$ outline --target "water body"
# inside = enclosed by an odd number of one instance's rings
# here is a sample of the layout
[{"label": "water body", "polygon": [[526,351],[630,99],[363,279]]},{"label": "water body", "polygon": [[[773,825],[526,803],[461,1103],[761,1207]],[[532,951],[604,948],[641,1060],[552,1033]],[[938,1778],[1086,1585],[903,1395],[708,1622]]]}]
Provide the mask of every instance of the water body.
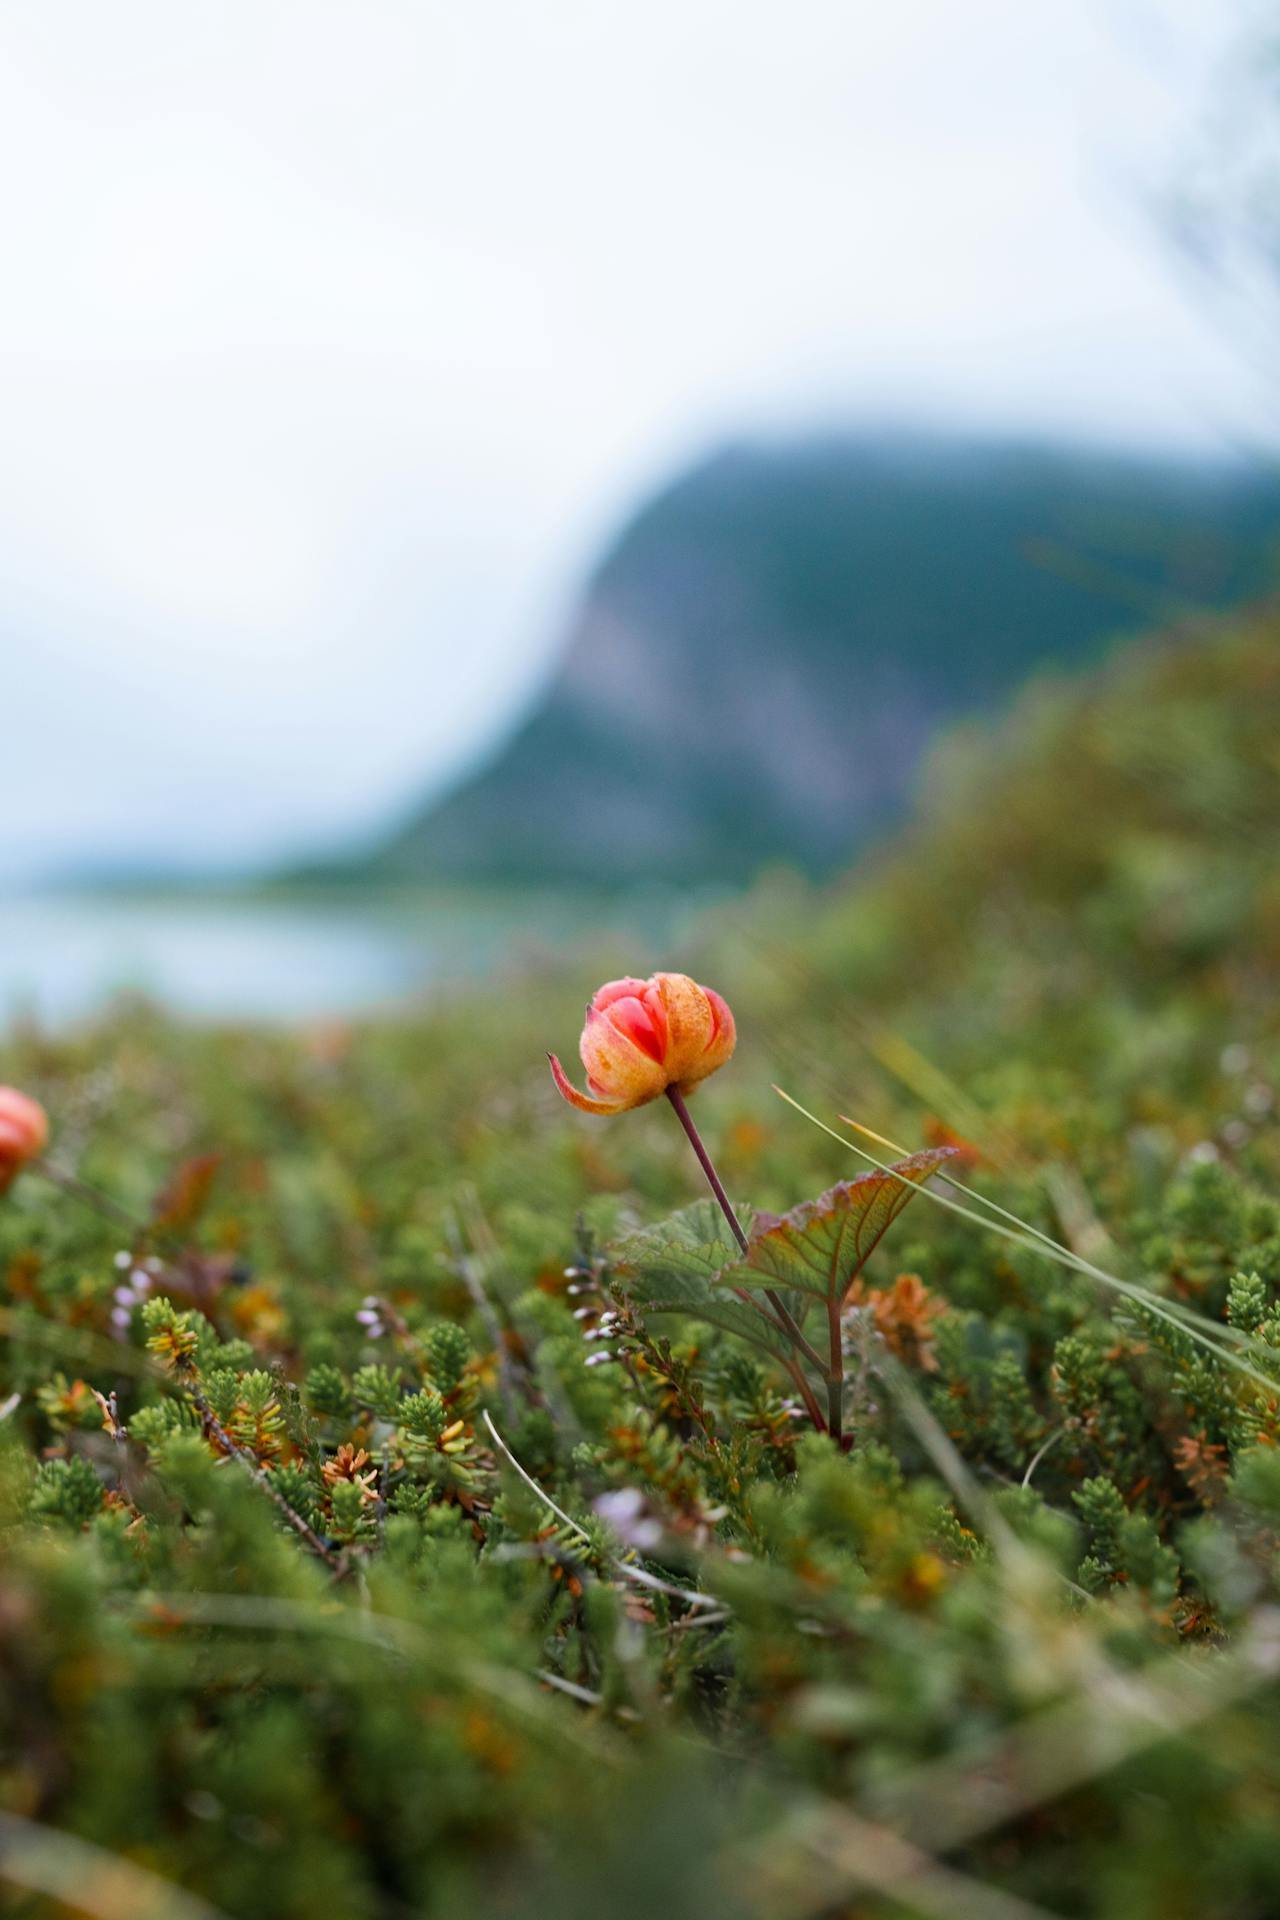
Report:
[{"label": "water body", "polygon": [[341,899],[302,903],[269,899],[189,896],[148,898],[43,894],[0,898],[0,1026],[26,1015],[54,1027],[91,1016],[121,993],[140,993],[176,1012],[203,1020],[236,1019],[286,1021],[391,1008],[429,988],[482,977],[530,952],[543,955],[579,937],[622,934],[636,941],[638,966],[688,913],[689,903],[649,900],[607,905],[586,898],[535,895]]}]

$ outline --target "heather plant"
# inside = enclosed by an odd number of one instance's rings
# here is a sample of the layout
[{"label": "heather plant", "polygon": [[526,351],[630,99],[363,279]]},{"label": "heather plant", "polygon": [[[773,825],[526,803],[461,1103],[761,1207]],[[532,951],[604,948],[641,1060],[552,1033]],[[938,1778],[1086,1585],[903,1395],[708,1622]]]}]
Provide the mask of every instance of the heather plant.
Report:
[{"label": "heather plant", "polygon": [[725,998],[671,973],[597,992],[583,1117],[549,1086],[539,1049],[610,955],[525,974],[518,991],[372,1024],[282,1033],[185,1029],[136,1006],[75,1034],[13,1033],[3,1071],[53,1122],[9,1157],[0,1224],[0,1884],[12,1912],[235,1916],[726,1915],[1263,1916],[1280,1908],[1277,1555],[1280,1532],[1280,1153],[1273,1121],[1280,1043],[1275,997],[1278,654],[1266,620],[1129,665],[1026,718],[984,782],[963,769],[899,857],[829,902],[762,895],[706,931],[696,962]]}]

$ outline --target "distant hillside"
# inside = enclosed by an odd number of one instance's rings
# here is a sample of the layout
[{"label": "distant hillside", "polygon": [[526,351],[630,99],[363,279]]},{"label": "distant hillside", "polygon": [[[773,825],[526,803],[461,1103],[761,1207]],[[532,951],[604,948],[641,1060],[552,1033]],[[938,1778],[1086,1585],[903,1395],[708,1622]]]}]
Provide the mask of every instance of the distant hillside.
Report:
[{"label": "distant hillside", "polygon": [[488,765],[402,827],[375,862],[389,876],[547,881],[743,878],[772,862],[829,872],[900,810],[922,752],[947,717],[990,706],[1040,664],[1078,662],[1099,654],[1115,636],[1235,601],[1269,584],[1280,513],[1280,483],[1253,470],[1009,445],[847,439],[730,447],[675,481],[627,525],[586,588],[558,676],[542,703]]}]

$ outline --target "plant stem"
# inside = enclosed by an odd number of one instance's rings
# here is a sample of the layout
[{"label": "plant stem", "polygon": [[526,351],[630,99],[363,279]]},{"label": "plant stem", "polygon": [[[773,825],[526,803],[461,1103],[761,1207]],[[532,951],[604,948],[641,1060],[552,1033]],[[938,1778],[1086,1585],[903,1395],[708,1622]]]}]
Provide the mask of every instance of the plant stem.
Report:
[{"label": "plant stem", "polygon": [[783,1363],[799,1392],[816,1432],[827,1432],[827,1424],[822,1415],[818,1402],[798,1360],[792,1359]]},{"label": "plant stem", "polygon": [[[809,1362],[825,1382],[828,1374],[827,1365],[809,1341],[775,1289],[765,1289],[766,1297],[778,1318],[770,1322],[786,1335]],[[734,1288],[735,1293],[769,1320],[769,1316],[746,1288]]]},{"label": "plant stem", "polygon": [[832,1438],[839,1445],[842,1439],[844,1390],[844,1363],[841,1318],[841,1305],[838,1293],[833,1291],[828,1297],[828,1317],[830,1364],[827,1374],[828,1410],[828,1428]]},{"label": "plant stem", "polygon": [[[679,1089],[673,1085],[667,1088],[667,1097],[688,1138],[715,1198],[731,1228],[742,1252],[749,1253],[749,1243]],[[828,1378],[827,1370],[818,1354],[810,1344],[776,1289],[765,1288],[764,1293],[777,1318],[778,1326],[824,1377]],[[819,1430],[826,1430],[817,1403],[797,1361],[788,1368],[801,1392],[812,1420]],[[735,1288],[753,1307],[757,1304],[745,1290]]]},{"label": "plant stem", "polygon": [[273,1483],[271,1476],[252,1453],[234,1440],[220,1422],[200,1387],[188,1378],[181,1382],[198,1411],[207,1434],[211,1434],[228,1455],[236,1460],[274,1503],[288,1523],[314,1553],[326,1563],[337,1577],[342,1578],[349,1570],[348,1560],[328,1547],[315,1531]]},{"label": "plant stem", "polygon": [[748,1239],[737,1217],[689,1112],[684,1097],[676,1086],[672,1085],[666,1089],[667,1096],[692,1146],[717,1202],[730,1226],[742,1252],[746,1254],[749,1249]]},{"label": "plant stem", "polygon": [[37,1158],[30,1163],[30,1170],[41,1175],[67,1194],[105,1217],[129,1228],[133,1235],[140,1236],[145,1230],[143,1225],[125,1208],[108,1195],[72,1174],[43,1158]]}]

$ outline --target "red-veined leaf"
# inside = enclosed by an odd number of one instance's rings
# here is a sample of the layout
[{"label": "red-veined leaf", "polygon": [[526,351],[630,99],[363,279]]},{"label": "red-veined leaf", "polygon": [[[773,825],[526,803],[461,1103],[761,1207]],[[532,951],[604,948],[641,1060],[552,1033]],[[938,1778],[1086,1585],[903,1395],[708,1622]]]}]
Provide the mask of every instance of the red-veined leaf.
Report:
[{"label": "red-veined leaf", "polygon": [[876,1168],[780,1215],[756,1214],[746,1257],[724,1271],[721,1280],[739,1285],[785,1287],[827,1301],[834,1297],[842,1301],[890,1225],[920,1187],[940,1166],[956,1155],[955,1147],[925,1149],[883,1170]]}]

